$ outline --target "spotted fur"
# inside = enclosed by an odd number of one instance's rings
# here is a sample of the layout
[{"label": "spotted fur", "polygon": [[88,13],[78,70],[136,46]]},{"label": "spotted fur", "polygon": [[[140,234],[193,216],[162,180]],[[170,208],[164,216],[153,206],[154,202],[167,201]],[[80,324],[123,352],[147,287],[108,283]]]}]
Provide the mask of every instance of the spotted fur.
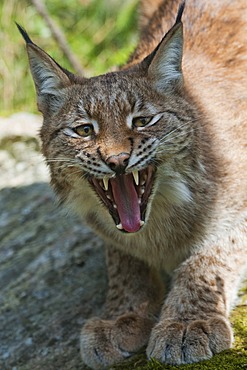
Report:
[{"label": "spotted fur", "polygon": [[[246,208],[247,203],[246,148],[247,98],[247,61],[246,57],[247,9],[245,0],[231,1],[187,0],[181,22],[182,7],[176,21],[179,0],[152,1],[142,0],[141,40],[127,65],[119,71],[88,79],[75,76],[61,67],[33,42],[22,28],[21,32],[26,40],[31,69],[36,87],[39,108],[45,118],[41,132],[43,151],[50,168],[52,184],[61,201],[78,214],[105,240],[109,282],[109,292],[101,318],[92,318],[83,326],[81,334],[81,353],[83,361],[93,369],[102,369],[125,359],[147,345],[147,355],[168,364],[194,363],[208,358],[232,345],[233,336],[229,318],[230,311],[235,301],[238,287],[245,270],[247,257]],[[137,232],[124,233],[109,212],[106,199],[101,199],[93,186],[99,186],[100,193],[116,175],[115,162],[122,160],[118,176],[138,176],[145,185],[148,175],[153,177],[141,227]],[[165,300],[163,283],[160,274],[161,269],[170,275],[171,282]],[[83,137],[78,134],[78,127],[83,124],[89,125],[84,129],[92,135]],[[144,185],[140,184],[138,190],[146,192]]]}]

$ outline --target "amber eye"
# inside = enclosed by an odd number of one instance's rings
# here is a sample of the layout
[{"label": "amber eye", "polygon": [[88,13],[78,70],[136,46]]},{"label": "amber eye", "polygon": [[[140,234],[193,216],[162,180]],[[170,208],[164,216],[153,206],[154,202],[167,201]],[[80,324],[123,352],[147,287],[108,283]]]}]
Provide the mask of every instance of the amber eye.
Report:
[{"label": "amber eye", "polygon": [[79,136],[84,137],[88,137],[92,135],[94,131],[93,125],[89,124],[83,124],[85,125],[81,125],[75,128],[74,129],[74,130]]},{"label": "amber eye", "polygon": [[153,117],[135,117],[135,119],[134,117],[132,121],[133,127],[139,128],[137,127],[144,127],[149,123],[150,123]]}]

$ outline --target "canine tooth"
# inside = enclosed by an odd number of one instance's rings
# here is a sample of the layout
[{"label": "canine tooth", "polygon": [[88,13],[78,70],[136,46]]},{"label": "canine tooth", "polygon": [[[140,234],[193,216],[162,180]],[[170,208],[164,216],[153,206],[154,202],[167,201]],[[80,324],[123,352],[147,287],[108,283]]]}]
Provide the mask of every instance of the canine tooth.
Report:
[{"label": "canine tooth", "polygon": [[104,187],[106,191],[108,190],[109,178],[105,176],[104,178],[103,176],[103,181]]},{"label": "canine tooth", "polygon": [[123,230],[123,227],[121,223],[120,223],[117,225],[116,226],[119,230]]},{"label": "canine tooth", "polygon": [[139,175],[138,170],[134,170],[136,171],[132,171],[132,174],[134,178],[134,180],[137,186],[139,185]]},{"label": "canine tooth", "polygon": [[139,197],[138,202],[140,206],[141,203],[141,199]]},{"label": "canine tooth", "polygon": [[117,205],[115,204],[113,204],[114,209],[117,209]]},{"label": "canine tooth", "polygon": [[143,226],[145,223],[142,219],[140,222],[140,226]]}]

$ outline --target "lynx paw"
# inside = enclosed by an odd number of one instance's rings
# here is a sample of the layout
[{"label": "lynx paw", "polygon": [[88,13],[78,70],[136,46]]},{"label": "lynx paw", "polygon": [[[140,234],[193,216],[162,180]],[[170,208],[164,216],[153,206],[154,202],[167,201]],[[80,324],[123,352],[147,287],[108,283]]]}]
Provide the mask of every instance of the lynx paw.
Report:
[{"label": "lynx paw", "polygon": [[81,336],[81,355],[84,362],[86,364],[93,369],[103,369],[111,365],[122,361],[136,352],[145,345],[147,344],[153,324],[153,322],[147,318],[143,318],[135,314],[126,314],[113,321],[102,320],[97,318],[89,320],[82,329]]},{"label": "lynx paw", "polygon": [[231,346],[232,338],[232,331],[229,323],[224,319],[220,317],[205,320],[196,320],[189,323],[188,325],[184,323],[175,321],[164,321],[157,324],[152,331],[147,350],[147,354],[149,358],[155,358],[161,362],[174,365],[187,364],[201,361],[210,358],[215,354],[227,349]]}]

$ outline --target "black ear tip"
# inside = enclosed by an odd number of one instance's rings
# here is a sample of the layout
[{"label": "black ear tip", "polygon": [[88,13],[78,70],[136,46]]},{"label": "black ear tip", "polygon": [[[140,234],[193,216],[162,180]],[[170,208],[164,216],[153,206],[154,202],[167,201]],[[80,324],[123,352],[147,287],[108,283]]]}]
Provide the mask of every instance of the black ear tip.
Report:
[{"label": "black ear tip", "polygon": [[17,27],[23,38],[26,42],[28,44],[33,44],[32,40],[30,38],[24,28],[21,26],[16,22],[15,22]]},{"label": "black ear tip", "polygon": [[184,11],[185,5],[185,0],[180,4],[178,11],[176,20],[176,24],[181,22],[181,19]]}]

